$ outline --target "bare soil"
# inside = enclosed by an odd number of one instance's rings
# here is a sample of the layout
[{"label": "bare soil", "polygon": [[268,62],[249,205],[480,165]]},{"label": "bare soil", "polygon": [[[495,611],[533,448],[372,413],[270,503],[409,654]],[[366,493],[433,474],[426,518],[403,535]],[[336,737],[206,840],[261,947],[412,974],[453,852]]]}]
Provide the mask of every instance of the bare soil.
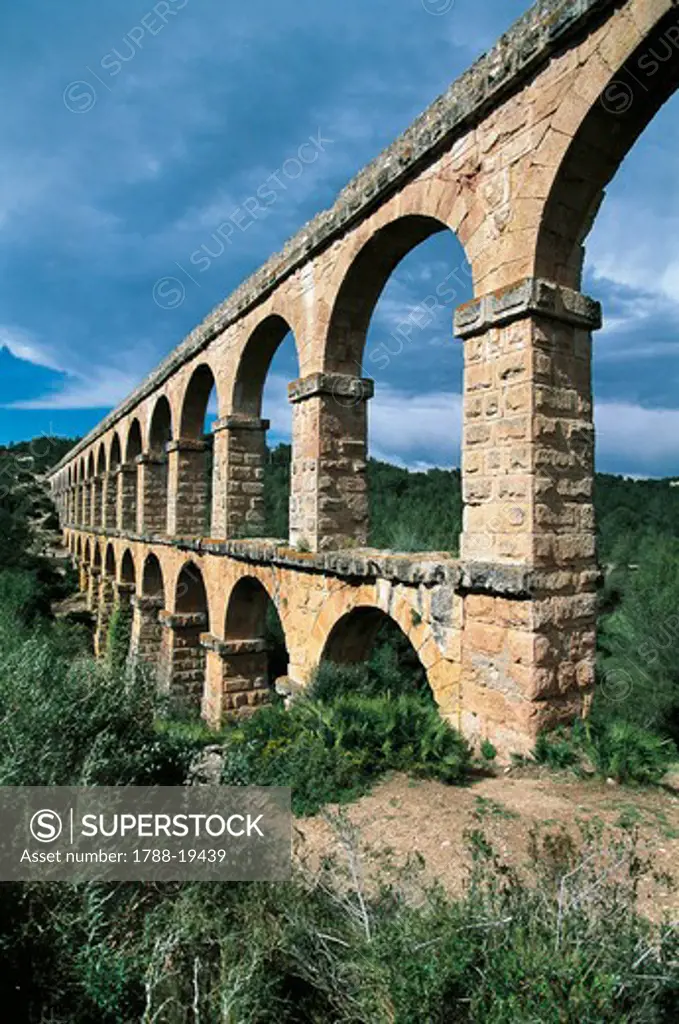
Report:
[{"label": "bare soil", "polygon": [[349,806],[327,808],[323,815],[296,821],[296,856],[313,871],[325,856],[345,857],[345,848],[334,816],[339,812],[357,833],[362,870],[367,879],[386,865],[398,870],[411,859],[423,859],[423,880],[438,880],[452,895],[462,894],[471,861],[466,832],[480,828],[505,863],[528,871],[531,830],[554,831],[563,826],[578,840],[580,821],[604,825],[608,842],[636,830],[641,854],[652,862],[654,878],[649,876],[641,887],[640,910],[654,920],[679,914],[679,884],[679,792],[669,787],[630,788],[603,781],[586,780],[537,768],[521,768],[493,777],[481,778],[464,787],[450,787],[434,781],[418,781],[397,773],[376,785],[373,791]]}]

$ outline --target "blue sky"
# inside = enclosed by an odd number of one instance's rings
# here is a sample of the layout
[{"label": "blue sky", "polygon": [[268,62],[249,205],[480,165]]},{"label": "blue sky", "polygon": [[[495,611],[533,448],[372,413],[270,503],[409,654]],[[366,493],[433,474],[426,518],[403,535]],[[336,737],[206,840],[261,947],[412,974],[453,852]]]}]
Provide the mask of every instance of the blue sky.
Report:
[{"label": "blue sky", "polygon": [[[524,0],[302,0],[239,4],[215,0],[168,0],[154,5],[130,0],[104,6],[73,0],[67,5],[26,0],[3,11],[0,189],[0,443],[48,432],[83,434],[130,391],[197,322],[336,194],[349,178],[392,140],[526,9]],[[604,303],[607,327],[595,339],[595,379],[599,469],[636,474],[679,474],[679,144],[673,121],[679,99],[666,106],[639,141],[610,188],[588,243],[586,290]],[[378,385],[369,420],[371,453],[409,466],[454,465],[459,460],[461,355],[446,312],[384,367],[367,364]],[[409,255],[392,277],[376,311],[367,348],[368,356],[448,272],[462,264],[462,252],[452,235],[433,238]],[[236,234],[222,255],[198,272],[190,258],[242,201],[276,172],[283,183],[267,215]],[[286,438],[290,422],[284,386],[296,373],[293,347],[286,342],[277,355],[267,384],[266,405],[274,439]],[[280,171],[302,143],[320,133],[324,143],[316,159],[295,181]],[[171,309],[154,302],[154,282],[175,274],[186,286],[183,301]]]}]

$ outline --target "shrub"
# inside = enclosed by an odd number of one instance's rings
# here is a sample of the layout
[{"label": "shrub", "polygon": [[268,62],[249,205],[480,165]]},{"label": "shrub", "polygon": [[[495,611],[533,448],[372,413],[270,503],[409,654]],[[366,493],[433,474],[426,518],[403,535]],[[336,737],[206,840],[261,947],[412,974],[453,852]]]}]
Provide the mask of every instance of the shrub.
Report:
[{"label": "shrub", "polygon": [[576,722],[570,730],[563,728],[539,735],[534,752],[535,760],[554,769],[572,768],[578,770],[589,764],[602,776],[611,777],[622,783],[650,784],[659,782],[677,756],[677,750],[671,741],[623,720],[594,720],[588,723]]},{"label": "shrub", "polygon": [[293,808],[297,814],[315,814],[325,803],[347,801],[362,793],[382,774],[390,770],[410,771],[421,777],[437,778],[447,783],[463,782],[470,762],[470,751],[463,739],[443,721],[435,708],[414,697],[403,696],[396,698],[352,695],[339,697],[331,703],[301,697],[287,712],[280,706],[265,708],[233,730],[226,740],[223,782],[230,784],[290,785],[293,792]]},{"label": "shrub", "polygon": [[647,784],[659,782],[677,756],[677,751],[672,742],[631,723],[623,721],[614,721],[596,729],[593,741],[589,747],[591,757],[599,772],[620,782]]},{"label": "shrub", "polygon": [[83,631],[61,624],[26,630],[18,617],[5,606],[0,617],[0,785],[55,785],[182,784],[196,745],[170,734],[159,733],[155,726],[156,700],[149,684],[140,674],[123,680],[107,664],[97,663],[86,651]]}]

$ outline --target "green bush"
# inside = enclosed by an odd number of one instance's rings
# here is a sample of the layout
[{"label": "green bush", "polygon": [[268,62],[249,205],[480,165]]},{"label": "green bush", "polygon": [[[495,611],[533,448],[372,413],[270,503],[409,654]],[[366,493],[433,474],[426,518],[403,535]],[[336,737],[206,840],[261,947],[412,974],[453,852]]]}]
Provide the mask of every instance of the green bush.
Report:
[{"label": "green bush", "polygon": [[585,723],[578,721],[569,729],[563,728],[539,735],[534,751],[534,760],[553,769],[574,769],[580,771],[585,766],[590,766],[603,777],[612,777],[618,782],[632,784],[651,784],[659,782],[677,756],[677,750],[672,741],[621,719],[595,720]]},{"label": "green bush", "polygon": [[[156,1020],[171,1024],[195,1021],[267,1024],[567,1024],[672,1024],[679,1012],[679,936],[676,929],[650,926],[636,911],[639,880],[648,869],[638,858],[633,835],[614,843],[605,836],[579,843],[563,833],[535,839],[533,851],[536,881],[527,881],[501,862],[481,833],[470,835],[474,866],[465,896],[453,900],[437,886],[424,887],[412,873],[365,887],[351,868],[331,859],[313,876],[294,871],[291,882],[279,884],[188,884],[161,888],[86,886],[46,919],[50,938],[62,927],[55,949],[61,954],[48,967],[60,984],[40,989],[46,1006],[71,1024],[120,1024]],[[343,835],[351,863],[357,852],[350,836]]]},{"label": "green bush", "polygon": [[294,811],[299,814],[314,814],[327,802],[344,802],[361,794],[381,775],[390,770],[409,771],[418,776],[439,779],[449,784],[462,782],[470,765],[470,752],[462,738],[443,721],[435,708],[416,697],[368,697],[347,694],[327,703],[302,697],[287,711],[278,705],[265,708],[233,730],[226,739],[223,778],[224,783],[292,786]]},{"label": "green bush", "polygon": [[588,748],[592,761],[601,774],[621,782],[646,784],[657,783],[677,757],[677,750],[672,742],[631,723],[623,721],[612,721],[594,731],[594,737]]},{"label": "green bush", "polygon": [[55,785],[182,784],[196,746],[175,736],[159,732],[155,727],[156,699],[149,683],[140,675],[123,679],[105,663],[97,663],[87,651],[85,632],[61,623],[45,624],[28,629],[14,607],[0,606],[0,785]]}]

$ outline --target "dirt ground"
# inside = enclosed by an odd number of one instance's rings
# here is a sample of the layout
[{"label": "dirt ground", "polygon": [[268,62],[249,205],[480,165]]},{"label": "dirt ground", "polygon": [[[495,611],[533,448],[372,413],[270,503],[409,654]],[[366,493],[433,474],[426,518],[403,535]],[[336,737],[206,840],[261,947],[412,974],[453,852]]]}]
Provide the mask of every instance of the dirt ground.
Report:
[{"label": "dirt ground", "polygon": [[[599,781],[578,779],[537,768],[519,768],[495,777],[481,778],[464,787],[450,787],[434,781],[417,781],[397,773],[378,784],[370,794],[343,808],[330,807],[320,816],[296,821],[296,857],[314,871],[328,854],[346,861],[346,826],[338,827],[335,816],[339,812],[350,824],[347,830],[357,836],[349,845],[358,851],[359,868],[365,877],[399,869],[410,859],[423,860],[422,879],[438,879],[452,895],[463,892],[471,859],[465,832],[480,828],[504,862],[528,871],[531,830],[554,831],[564,825],[577,840],[580,835],[578,821],[604,825],[603,846],[637,831],[640,854],[651,859],[655,875],[667,876],[659,880],[649,877],[641,887],[640,910],[654,920],[679,917],[679,791],[668,787],[635,789]],[[677,886],[668,885],[668,879],[676,880]]]}]

